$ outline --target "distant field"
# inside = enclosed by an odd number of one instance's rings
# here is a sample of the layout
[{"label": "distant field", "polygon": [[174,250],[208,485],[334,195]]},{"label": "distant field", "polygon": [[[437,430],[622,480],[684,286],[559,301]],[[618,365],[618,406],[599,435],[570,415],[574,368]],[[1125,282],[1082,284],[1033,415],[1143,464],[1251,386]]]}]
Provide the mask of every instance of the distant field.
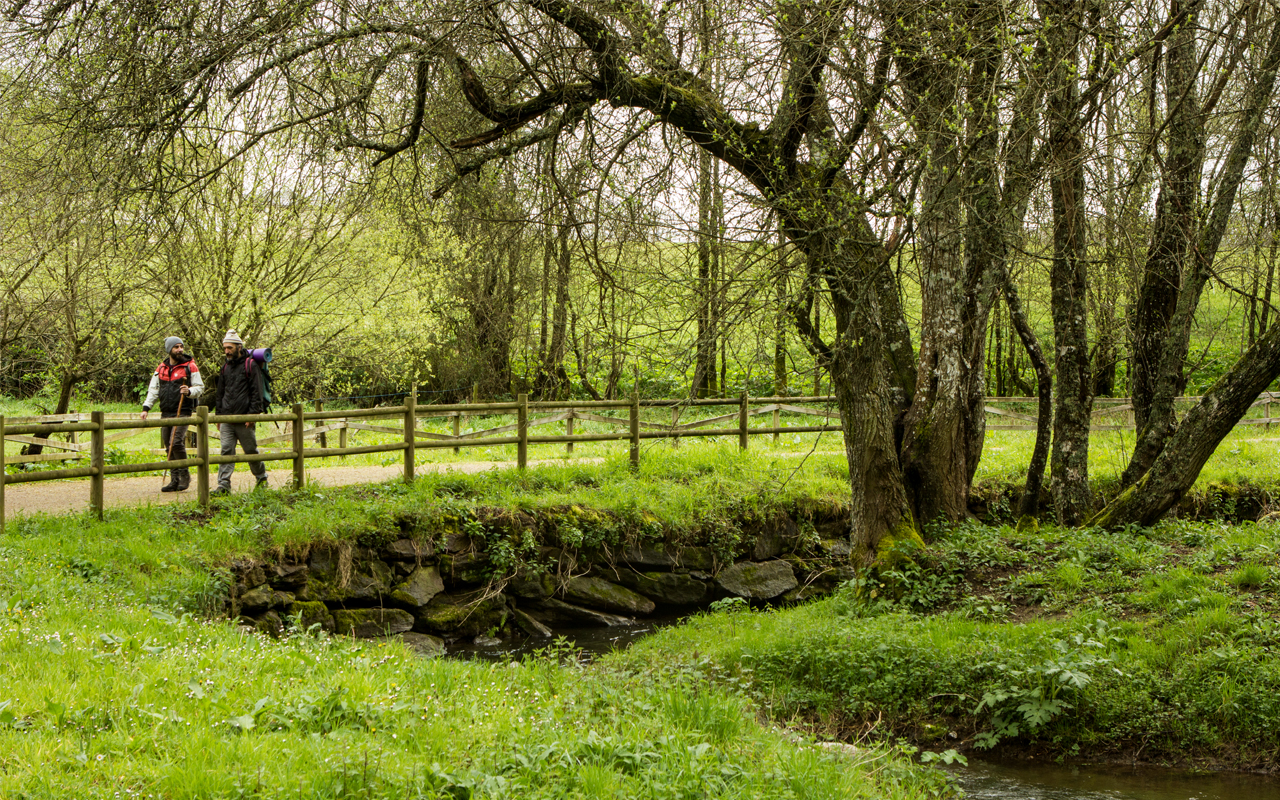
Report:
[{"label": "distant field", "polygon": [[[1280,425],[1240,425],[1222,443],[1201,474],[1199,481],[1264,482],[1280,474]],[[823,468],[846,476],[842,439],[837,432],[751,436],[748,446],[752,451],[786,455],[789,463],[804,464],[809,459]],[[1022,482],[1034,443],[1033,431],[988,430],[983,456],[975,480],[999,479]],[[1090,469],[1093,480],[1105,481],[1117,478],[1124,469],[1136,438],[1132,430],[1098,430],[1091,436]],[[530,460],[561,459],[570,464],[576,459],[626,456],[628,442],[576,442],[571,456],[563,444],[530,444]],[[449,463],[516,460],[515,444],[463,447],[457,455],[449,448],[417,451],[418,463]],[[109,463],[139,463],[158,460],[159,432],[151,429],[108,446]],[[736,436],[685,438],[675,444],[669,440],[643,440],[640,458],[655,451],[696,453],[736,445]],[[308,468],[331,466],[389,466],[402,463],[399,452],[307,460]],[[514,415],[469,418],[460,430],[466,433],[515,423]],[[399,435],[350,431],[349,447],[398,441]],[[626,431],[621,428],[597,422],[577,420],[574,433],[584,434]],[[38,414],[35,408],[11,401],[0,401],[0,412],[8,417]],[[821,424],[819,418],[782,413],[779,424],[797,426]],[[437,419],[421,422],[419,429],[442,434],[453,432],[449,420]],[[730,411],[713,407],[682,412],[681,423]],[[670,411],[645,409],[641,417],[647,422],[670,424]],[[530,430],[535,435],[557,435],[566,432],[563,421]],[[57,469],[76,462],[59,461],[32,465],[10,465],[9,469]],[[988,425],[1022,424],[1017,420],[989,414]],[[105,411],[117,413],[136,412],[135,407],[118,404],[100,407]],[[751,427],[772,427],[769,414],[751,418]],[[283,427],[263,426],[259,438],[284,433]],[[290,471],[289,461],[267,462],[268,470]],[[6,441],[6,455],[17,455],[22,444]],[[1009,407],[1024,415],[1034,414],[1034,407],[1027,406]],[[1249,414],[1258,419],[1266,412],[1260,406]],[[337,433],[329,433],[329,447],[337,446]],[[1280,416],[1280,402],[1272,410]],[[380,424],[399,425],[395,419]],[[734,427],[735,421],[716,427]],[[531,412],[531,421],[542,415]],[[1119,416],[1104,422],[1120,422]]]}]

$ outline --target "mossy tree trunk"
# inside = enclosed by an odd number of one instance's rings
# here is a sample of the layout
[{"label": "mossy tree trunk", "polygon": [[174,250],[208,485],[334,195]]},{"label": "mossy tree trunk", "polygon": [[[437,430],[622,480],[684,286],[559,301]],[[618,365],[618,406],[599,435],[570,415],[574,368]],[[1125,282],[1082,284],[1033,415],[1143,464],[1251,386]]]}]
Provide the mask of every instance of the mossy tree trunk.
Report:
[{"label": "mossy tree trunk", "polygon": [[1260,393],[1280,376],[1280,326],[1273,326],[1229,371],[1212,386],[1184,418],[1150,469],[1136,483],[1125,490],[1088,523],[1108,528],[1115,528],[1134,523],[1145,526],[1153,524],[1172,508],[1193,485],[1204,465],[1224,438],[1236,425]]}]

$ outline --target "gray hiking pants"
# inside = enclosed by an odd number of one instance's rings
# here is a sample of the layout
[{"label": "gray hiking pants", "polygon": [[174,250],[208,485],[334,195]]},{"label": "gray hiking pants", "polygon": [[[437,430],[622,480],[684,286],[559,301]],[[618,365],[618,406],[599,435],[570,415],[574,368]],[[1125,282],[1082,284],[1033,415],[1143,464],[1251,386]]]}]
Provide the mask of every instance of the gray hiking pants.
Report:
[{"label": "gray hiking pants", "polygon": [[[220,429],[221,455],[234,455],[237,441],[245,454],[254,454],[258,452],[255,427],[241,423],[234,424],[221,424]],[[235,465],[230,463],[219,464],[217,478],[218,486],[229,490],[231,486],[231,477],[234,471]],[[252,474],[260,481],[266,478],[265,464],[259,462],[255,462],[248,464]]]}]

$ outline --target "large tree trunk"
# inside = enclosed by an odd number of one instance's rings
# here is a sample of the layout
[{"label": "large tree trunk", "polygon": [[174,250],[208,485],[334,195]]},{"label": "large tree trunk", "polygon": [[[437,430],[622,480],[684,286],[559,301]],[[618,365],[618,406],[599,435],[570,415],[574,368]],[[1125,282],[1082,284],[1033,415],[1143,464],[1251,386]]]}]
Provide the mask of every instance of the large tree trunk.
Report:
[{"label": "large tree trunk", "polygon": [[1053,260],[1051,274],[1051,292],[1058,378],[1051,459],[1051,487],[1059,524],[1076,525],[1089,510],[1088,458],[1089,428],[1093,396],[1087,336],[1087,283],[1083,147],[1079,115],[1078,69],[1080,33],[1084,17],[1082,0],[1055,0],[1046,4],[1046,22],[1051,40],[1048,116],[1051,157],[1051,189],[1053,212]]},{"label": "large tree trunk", "polygon": [[[793,319],[809,347],[828,368],[840,413],[850,476],[851,501],[850,536],[856,561],[869,564],[895,543],[908,540],[917,545],[922,544],[911,509],[899,459],[895,433],[894,384],[886,357],[887,340],[875,272],[886,268],[884,252],[855,221],[840,231],[810,231],[796,225],[797,218],[781,208],[788,236],[806,255],[811,273],[823,276],[830,292],[837,333],[829,346],[818,337],[807,306],[793,306]],[[863,219],[849,214],[836,198],[825,218]],[[896,303],[896,296],[885,301]]]},{"label": "large tree trunk", "polygon": [[[922,209],[918,226],[916,254],[921,282],[922,317],[931,321],[921,329],[913,398],[905,417],[901,454],[903,471],[917,521],[926,523],[938,518],[957,521],[966,515],[969,489],[981,450],[982,408],[971,401],[975,378],[979,397],[983,393],[981,347],[988,305],[972,302],[989,264],[985,258],[966,253],[963,199],[967,181],[980,175],[962,173],[960,129],[963,101],[959,68],[931,45],[939,41],[941,51],[962,45],[944,38],[957,21],[949,6],[939,6],[934,14],[924,13],[900,29],[898,62],[917,136],[927,145],[929,167],[922,178]],[[979,105],[970,127],[987,127],[985,88],[973,87],[969,100]],[[995,153],[983,131],[972,132],[986,156]],[[988,182],[986,195],[994,206],[994,182]],[[975,315],[982,316],[983,330],[974,332]],[[982,74],[989,63],[984,59],[974,70]],[[971,278],[966,269],[977,269],[981,276]],[[928,40],[920,36],[920,29],[932,35]],[[993,163],[983,166],[993,174]],[[970,232],[982,227],[975,221]],[[976,427],[978,446],[974,449]]]},{"label": "large tree trunk", "polygon": [[965,364],[966,346],[964,325],[961,318],[965,285],[960,210],[961,181],[958,175],[957,142],[952,138],[939,136],[932,154],[933,169],[925,176],[925,214],[920,226],[918,254],[921,264],[922,316],[932,322],[921,331],[914,399],[905,419],[905,436],[902,447],[902,466],[917,519],[927,523],[940,517],[957,521],[967,513],[970,470],[969,433],[968,370],[981,370],[980,364]]},{"label": "large tree trunk", "polygon": [[1090,520],[1090,524],[1108,528],[1116,528],[1133,523],[1145,526],[1153,524],[1178,503],[1187,490],[1192,487],[1204,465],[1225,436],[1233,429],[1262,391],[1280,376],[1280,325],[1274,327],[1207,391],[1200,401],[1186,416],[1150,469],[1133,485],[1120,494],[1100,513]]}]

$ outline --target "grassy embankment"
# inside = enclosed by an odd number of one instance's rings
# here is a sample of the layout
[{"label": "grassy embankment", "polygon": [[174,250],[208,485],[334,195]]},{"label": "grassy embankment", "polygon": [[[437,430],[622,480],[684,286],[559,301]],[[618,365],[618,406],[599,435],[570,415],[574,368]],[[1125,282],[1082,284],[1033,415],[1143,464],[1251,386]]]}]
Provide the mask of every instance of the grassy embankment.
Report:
[{"label": "grassy embankment", "polygon": [[700,618],[641,643],[615,660],[619,665],[709,663],[747,683],[770,717],[809,724],[819,735],[840,738],[903,736],[928,749],[1009,747],[1042,755],[1112,758],[1273,771],[1280,757],[1280,523],[1226,525],[1173,521],[1152,528],[1115,533],[1052,528],[1034,534],[973,524],[936,532],[929,551],[916,561],[844,589],[839,596],[796,609]]},{"label": "grassy embankment", "polygon": [[[630,535],[702,539],[733,534],[733,520],[778,506],[841,502],[846,495],[843,455],[822,453],[803,461],[762,447],[744,456],[731,445],[689,443],[647,448],[640,475],[631,476],[623,459],[476,475],[428,475],[414,485],[252,495],[221,501],[208,519],[189,506],[110,513],[103,524],[76,517],[18,519],[0,545],[0,765],[0,796],[445,797],[703,797],[921,796],[940,784],[881,749],[844,761],[818,751],[768,723],[815,729],[822,737],[856,738],[868,731],[907,736],[936,751],[992,742],[1026,744],[1065,754],[1125,753],[1155,759],[1213,758],[1242,767],[1271,763],[1280,744],[1280,668],[1274,664],[1278,531],[1268,523],[1235,527],[1180,523],[1118,534],[1047,529],[1036,535],[974,525],[932,532],[931,549],[914,563],[819,603],[787,611],[710,614],[658,635],[632,651],[592,667],[563,666],[554,657],[511,666],[422,661],[395,643],[348,642],[296,633],[281,641],[265,640],[210,620],[225,590],[219,567],[234,558],[329,538],[356,539],[388,533],[400,515],[463,517],[481,506],[552,511],[576,504],[607,511],[612,527],[579,530],[585,544]],[[1249,428],[1211,461],[1205,480],[1274,473],[1274,452]],[[1017,471],[1025,435],[985,462],[994,475]]]},{"label": "grassy embankment", "polygon": [[334,492],[267,492],[219,501],[213,516],[201,517],[191,505],[109,513],[102,524],[82,517],[42,517],[13,520],[0,546],[0,791],[2,797],[649,798],[752,798],[923,797],[943,790],[943,779],[880,747],[852,756],[814,748],[808,739],[758,718],[749,688],[728,678],[711,687],[715,665],[644,663],[625,668],[564,664],[558,654],[509,665],[420,659],[396,642],[359,642],[296,631],[277,642],[245,633],[215,618],[226,589],[223,565],[237,556],[296,546],[320,538],[357,539],[387,535],[400,515],[464,517],[480,505],[533,509],[583,502],[611,513],[616,529],[583,531],[584,536],[655,535],[657,528],[692,535],[700,525],[727,531],[727,521],[750,507],[838,498],[841,479],[814,465],[780,487],[769,459],[739,456],[728,448],[688,447],[678,457],[650,458],[640,476],[630,476],[625,462],[424,478],[411,487],[393,484]]}]

